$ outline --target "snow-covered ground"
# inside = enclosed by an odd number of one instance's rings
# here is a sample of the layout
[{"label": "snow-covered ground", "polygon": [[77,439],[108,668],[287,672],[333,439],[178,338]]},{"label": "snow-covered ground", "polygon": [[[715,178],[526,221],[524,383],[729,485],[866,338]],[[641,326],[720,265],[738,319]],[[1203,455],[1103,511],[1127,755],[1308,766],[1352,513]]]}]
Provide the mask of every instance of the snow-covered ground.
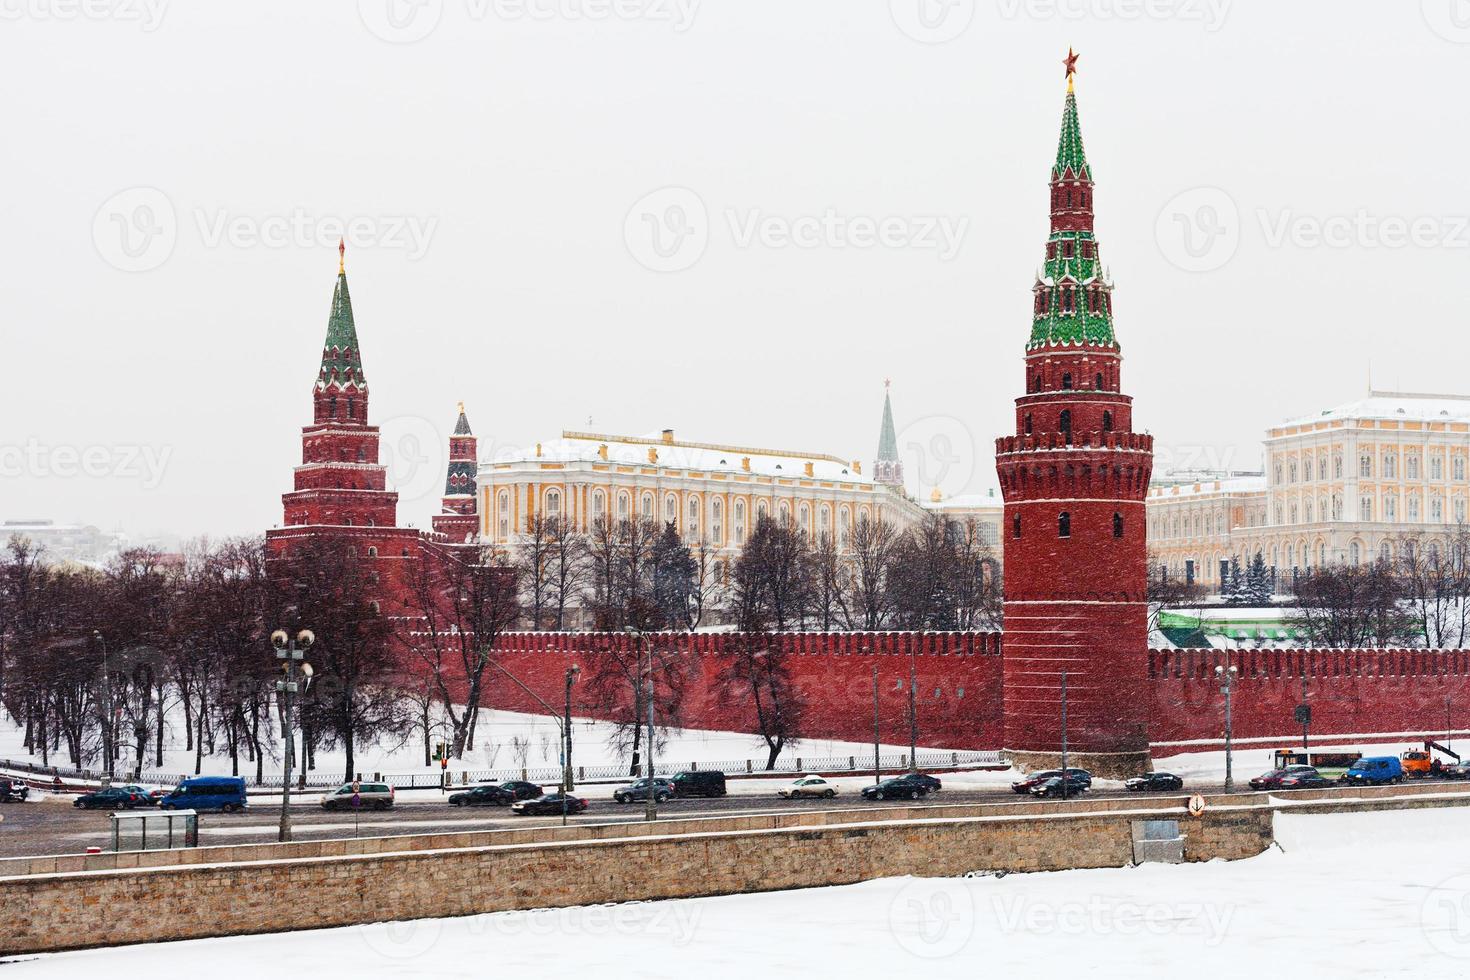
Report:
[{"label": "snow-covered ground", "polygon": [[8,980],[89,975],[213,975],[224,962],[232,975],[287,977],[481,977],[491,956],[495,975],[690,977],[717,978],[911,975],[1017,977],[1229,977],[1264,969],[1295,978],[1470,976],[1470,865],[1452,859],[1470,827],[1470,809],[1436,809],[1320,816],[1282,815],[1276,825],[1281,848],[1246,861],[953,879],[893,878],[842,887],[701,899],[522,912],[47,955],[5,965]]},{"label": "snow-covered ground", "polygon": [[[467,752],[463,760],[450,760],[451,772],[560,767],[559,727],[547,716],[503,711],[483,712],[477,730],[475,748]],[[764,741],[757,735],[676,728],[656,753],[656,762],[680,765],[752,761],[755,770],[763,768],[767,752]],[[424,767],[422,737],[358,747],[355,769],[364,773],[419,774],[430,780],[439,774],[438,764]],[[573,718],[574,762],[587,768],[627,763],[612,744],[616,727],[612,723]],[[873,744],[809,738],[786,748],[778,761],[794,765],[797,760],[856,757],[860,766],[872,758]],[[41,764],[39,755],[25,752],[22,727],[0,710],[0,759]],[[170,774],[193,774],[194,754],[184,749],[180,725],[170,725],[166,731],[165,762],[159,771]],[[319,750],[316,755],[316,772],[336,777],[344,772],[345,756],[340,750]],[[203,759],[202,774],[230,774],[230,758],[221,752]],[[908,745],[884,744],[880,754],[895,757],[908,753]],[[241,774],[253,778],[254,765],[241,758]],[[64,752],[50,756],[52,765],[69,765]],[[278,761],[267,758],[266,772],[279,771]],[[151,751],[145,761],[145,771],[155,770]],[[125,754],[123,770],[132,768],[131,753]]]}]

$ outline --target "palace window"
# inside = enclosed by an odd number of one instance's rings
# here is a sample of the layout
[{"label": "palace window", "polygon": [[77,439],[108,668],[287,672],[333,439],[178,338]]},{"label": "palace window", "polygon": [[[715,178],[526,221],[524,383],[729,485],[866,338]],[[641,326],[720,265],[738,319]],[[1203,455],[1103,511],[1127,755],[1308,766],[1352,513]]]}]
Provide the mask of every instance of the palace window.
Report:
[{"label": "palace window", "polygon": [[1431,521],[1434,523],[1443,523],[1444,517],[1444,510],[1442,498],[1435,497],[1431,500],[1430,511]]},{"label": "palace window", "polygon": [[1420,475],[1419,456],[1410,454],[1406,462],[1406,477],[1409,479],[1418,479]]},{"label": "palace window", "polygon": [[1407,515],[1409,522],[1416,523],[1420,521],[1420,503],[1419,498],[1415,495],[1410,495],[1407,500]]},{"label": "palace window", "polygon": [[1341,479],[1343,475],[1343,461],[1341,453],[1334,455],[1334,475],[1336,479]]},{"label": "palace window", "polygon": [[1443,458],[1437,455],[1430,458],[1429,462],[1430,478],[1434,480],[1443,480]]},{"label": "palace window", "polygon": [[1371,522],[1373,519],[1373,512],[1372,499],[1365,497],[1360,500],[1360,521]]},{"label": "palace window", "polygon": [[1296,461],[1292,460],[1289,465],[1290,482],[1294,483],[1298,481],[1298,466]]},{"label": "palace window", "polygon": [[1454,457],[1452,466],[1453,478],[1456,480],[1464,480],[1466,471],[1465,458],[1458,455]]},{"label": "palace window", "polygon": [[677,500],[675,496],[671,494],[666,497],[664,512],[665,523],[676,524],[678,517]]},{"label": "palace window", "polygon": [[723,542],[723,501],[717,498],[711,502],[711,539],[716,546],[721,546]]},{"label": "palace window", "polygon": [[1457,523],[1462,524],[1466,522],[1467,510],[1466,500],[1462,497],[1456,497],[1454,501],[1454,518]]},{"label": "palace window", "polygon": [[1396,478],[1397,474],[1397,456],[1391,452],[1384,455],[1382,474],[1384,478]]},{"label": "palace window", "polygon": [[1063,511],[1059,513],[1058,522],[1058,531],[1059,537],[1065,538],[1070,537],[1070,512]]},{"label": "palace window", "polygon": [[556,518],[560,516],[561,512],[561,494],[559,490],[547,490],[546,499],[546,510],[549,517]]},{"label": "palace window", "polygon": [[691,496],[688,501],[688,510],[686,530],[686,536],[691,543],[699,541],[700,530],[701,510],[699,498]]},{"label": "palace window", "polygon": [[1359,476],[1364,478],[1371,477],[1372,459],[1371,455],[1364,454],[1360,458]]},{"label": "palace window", "polygon": [[619,493],[617,501],[617,515],[620,520],[626,520],[630,515],[630,510],[631,504],[629,494],[625,491]]},{"label": "palace window", "polygon": [[1390,493],[1383,498],[1383,519],[1388,522],[1392,522],[1397,520],[1397,498],[1396,494]]},{"label": "palace window", "polygon": [[804,534],[810,532],[810,508],[808,504],[802,503],[799,509],[799,527]]},{"label": "palace window", "polygon": [[652,520],[654,516],[654,499],[652,493],[644,493],[641,499],[641,505],[642,515],[644,519]]},{"label": "palace window", "polygon": [[592,495],[592,511],[594,518],[603,516],[605,512],[605,493],[601,490],[595,490]]}]

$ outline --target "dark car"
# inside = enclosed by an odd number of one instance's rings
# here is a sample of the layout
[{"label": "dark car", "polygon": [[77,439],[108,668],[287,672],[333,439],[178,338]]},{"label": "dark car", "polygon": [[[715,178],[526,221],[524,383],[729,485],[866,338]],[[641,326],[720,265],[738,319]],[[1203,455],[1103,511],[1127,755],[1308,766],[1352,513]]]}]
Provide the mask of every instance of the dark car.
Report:
[{"label": "dark car", "polygon": [[706,771],[693,770],[677,772],[671,779],[675,797],[704,796],[702,797],[722,797],[727,794],[725,772],[712,770]]},{"label": "dark car", "polygon": [[[613,798],[616,803],[628,803],[636,801],[646,801],[648,794],[648,779],[640,779],[614,790]],[[671,779],[655,777],[653,781],[654,785],[654,798],[656,802],[662,803],[670,799],[675,793],[675,787]]]},{"label": "dark car", "polygon": [[1278,788],[1282,785],[1282,780],[1292,775],[1306,771],[1316,773],[1315,768],[1307,765],[1292,765],[1279,769],[1271,770],[1249,780],[1249,787],[1254,790],[1264,790]]},{"label": "dark car", "polygon": [[861,792],[862,798],[872,800],[903,799],[918,799],[941,789],[942,785],[939,779],[925,774],[911,773],[891,778],[864,788]]},{"label": "dark car", "polygon": [[511,794],[513,801],[536,799],[545,793],[544,788],[538,784],[520,780],[511,780],[499,783],[498,786]]},{"label": "dark car", "polygon": [[98,808],[113,809],[132,809],[139,804],[137,794],[128,791],[120,787],[112,787],[99,790],[80,796],[74,800],[73,807],[81,809],[94,809]]},{"label": "dark car", "polygon": [[[1061,769],[1039,771],[1028,775],[1022,779],[1012,783],[1012,790],[1019,794],[1031,793],[1036,788],[1051,779],[1062,775]],[[1085,788],[1090,789],[1092,781],[1091,773],[1084,769],[1069,767],[1066,771],[1070,778]]]},{"label": "dark car", "polygon": [[1125,780],[1125,786],[1127,790],[1140,792],[1159,791],[1175,791],[1183,789],[1183,781],[1180,776],[1167,772],[1155,771]]},{"label": "dark car", "polygon": [[512,812],[521,815],[559,815],[563,813],[581,813],[588,808],[588,800],[557,792],[544,794],[534,799],[518,801],[511,806]]},{"label": "dark car", "polygon": [[448,799],[449,804],[455,806],[509,806],[517,800],[512,791],[500,785],[485,784],[451,795]]},{"label": "dark car", "polygon": [[29,797],[29,787],[23,780],[4,777],[0,777],[0,802],[23,802]]},{"label": "dark car", "polygon": [[141,806],[158,806],[164,794],[163,790],[149,788],[134,784],[129,784],[118,787],[137,796],[136,805]]},{"label": "dark car", "polygon": [[1064,783],[1064,777],[1060,775],[1053,776],[1030,790],[1031,795],[1040,798],[1046,798],[1075,797],[1087,791],[1090,787],[1090,778],[1085,780],[1069,771]]},{"label": "dark car", "polygon": [[1286,773],[1278,783],[1278,787],[1282,789],[1310,789],[1327,788],[1336,785],[1335,781],[1323,776],[1314,767],[1302,767]]},{"label": "dark car", "polygon": [[1442,767],[1441,774],[1445,779],[1460,780],[1470,778],[1470,762],[1462,762]]}]

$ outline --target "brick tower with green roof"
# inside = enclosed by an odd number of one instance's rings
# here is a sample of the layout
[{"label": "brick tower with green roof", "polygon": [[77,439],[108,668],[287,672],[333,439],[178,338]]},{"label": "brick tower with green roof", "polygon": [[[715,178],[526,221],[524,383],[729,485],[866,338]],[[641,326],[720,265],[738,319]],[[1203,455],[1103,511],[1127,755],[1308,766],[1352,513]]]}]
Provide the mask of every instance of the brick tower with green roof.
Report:
[{"label": "brick tower with green roof", "polygon": [[[1032,329],[1025,350],[1025,394],[1016,400],[1015,434],[996,440],[997,468],[1004,500],[1005,626],[1003,664],[1006,747],[1025,765],[1055,766],[1065,739],[1070,762],[1104,774],[1137,773],[1148,764],[1147,637],[1145,503],[1152,465],[1152,437],[1132,432],[1132,399],[1121,392],[1121,354],[1112,323],[1111,285],[1104,276],[1094,226],[1093,173],[1085,154],[1072,79],[1076,56],[1068,54],[1068,84],[1057,156],[1050,178],[1050,231],[1045,254],[1045,271],[1034,286]],[[1063,676],[1067,694],[1067,726],[1061,727]]]},{"label": "brick tower with green roof", "polygon": [[396,524],[397,493],[387,489],[386,467],[379,462],[379,429],[368,423],[369,395],[345,271],[345,246],[339,243],[339,270],[333,293],[319,370],[312,390],[313,422],[302,430],[302,463],[295,469],[293,490],[283,496],[285,526],[308,526],[393,528]]},{"label": "brick tower with green roof", "polygon": [[477,441],[471,429],[464,406],[461,401],[457,421],[449,441],[449,459],[441,513],[431,518],[434,532],[442,535],[452,544],[472,543],[479,535],[479,524],[477,490]]}]

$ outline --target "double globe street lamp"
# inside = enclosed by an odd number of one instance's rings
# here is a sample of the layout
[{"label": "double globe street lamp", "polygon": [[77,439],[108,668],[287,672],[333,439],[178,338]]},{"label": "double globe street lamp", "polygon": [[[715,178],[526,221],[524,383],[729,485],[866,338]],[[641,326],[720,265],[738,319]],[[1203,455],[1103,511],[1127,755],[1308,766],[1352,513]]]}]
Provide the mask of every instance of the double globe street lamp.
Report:
[{"label": "double globe street lamp", "polygon": [[[310,664],[305,661],[305,653],[315,642],[314,633],[308,629],[300,630],[293,640],[284,629],[278,629],[270,635],[277,659],[283,661],[284,678],[275,681],[275,688],[282,700],[283,771],[282,798],[278,842],[292,841],[292,833],[289,808],[294,754],[294,734],[293,695],[308,687],[313,672]],[[304,682],[297,683],[297,668],[304,678]]]}]

